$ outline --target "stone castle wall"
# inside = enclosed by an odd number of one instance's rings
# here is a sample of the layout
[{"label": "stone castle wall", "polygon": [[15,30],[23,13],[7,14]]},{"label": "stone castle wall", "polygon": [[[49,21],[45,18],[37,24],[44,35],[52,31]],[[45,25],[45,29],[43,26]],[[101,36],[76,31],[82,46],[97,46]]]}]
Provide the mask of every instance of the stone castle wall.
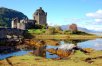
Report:
[{"label": "stone castle wall", "polygon": [[0,39],[9,39],[14,38],[12,39],[18,38],[22,36],[23,36],[24,31],[19,29],[11,28],[0,28]]},{"label": "stone castle wall", "polygon": [[40,16],[39,17],[39,24],[44,25],[46,24],[46,16],[42,15]]},{"label": "stone castle wall", "polygon": [[35,22],[36,24],[45,25],[47,24],[46,20],[47,22],[47,13],[45,12],[44,11],[41,7],[38,9],[37,9],[33,16],[34,19],[32,20],[27,19],[27,18],[20,20],[18,18],[14,18],[12,21],[12,28],[15,28],[25,30],[30,28],[31,27],[35,26]]}]

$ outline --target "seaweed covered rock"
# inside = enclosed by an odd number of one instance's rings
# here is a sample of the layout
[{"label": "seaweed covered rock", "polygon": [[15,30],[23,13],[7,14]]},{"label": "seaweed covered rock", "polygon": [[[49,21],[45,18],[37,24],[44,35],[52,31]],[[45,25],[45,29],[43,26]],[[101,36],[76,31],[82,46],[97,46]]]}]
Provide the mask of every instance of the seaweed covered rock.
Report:
[{"label": "seaweed covered rock", "polygon": [[61,57],[63,58],[64,57],[69,57],[71,55],[72,51],[63,51],[65,50],[58,49],[56,54]]},{"label": "seaweed covered rock", "polygon": [[67,51],[60,49],[57,50],[52,48],[50,49],[47,50],[47,51],[53,54],[55,54],[62,58],[67,57],[69,57],[71,55],[72,51]]},{"label": "seaweed covered rock", "polygon": [[53,54],[56,54],[56,50],[52,48],[50,49],[47,50],[47,51]]},{"label": "seaweed covered rock", "polygon": [[83,48],[83,49],[86,53],[90,53],[94,51],[94,49],[90,48]]},{"label": "seaweed covered rock", "polygon": [[45,42],[46,44],[55,46],[59,45],[59,42],[54,40],[45,40]]},{"label": "seaweed covered rock", "polygon": [[24,40],[25,44],[32,45],[30,46],[40,47],[45,46],[45,42],[43,41],[39,41],[31,39],[27,39],[29,40]]}]

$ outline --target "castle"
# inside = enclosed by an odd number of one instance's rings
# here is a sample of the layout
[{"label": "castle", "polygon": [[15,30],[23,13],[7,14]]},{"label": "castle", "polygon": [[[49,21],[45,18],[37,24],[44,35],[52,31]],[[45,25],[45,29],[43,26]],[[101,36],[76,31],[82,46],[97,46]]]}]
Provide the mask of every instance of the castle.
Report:
[{"label": "castle", "polygon": [[27,19],[27,18],[20,20],[17,18],[15,18],[12,20],[11,27],[14,28],[25,30],[30,28],[31,26],[35,26],[36,24],[43,25],[47,25],[47,12],[44,12],[44,11],[41,6],[39,9],[37,9],[33,15],[33,20]]}]

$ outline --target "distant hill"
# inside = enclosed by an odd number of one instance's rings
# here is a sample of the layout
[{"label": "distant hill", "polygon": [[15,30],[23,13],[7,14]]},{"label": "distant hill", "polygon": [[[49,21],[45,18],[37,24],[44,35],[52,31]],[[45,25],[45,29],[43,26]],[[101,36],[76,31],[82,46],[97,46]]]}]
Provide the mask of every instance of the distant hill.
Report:
[{"label": "distant hill", "polygon": [[10,27],[11,25],[12,18],[16,18],[17,17],[20,19],[26,18],[28,17],[21,12],[15,10],[2,7],[0,7],[0,27]]},{"label": "distant hill", "polygon": [[[98,31],[86,29],[87,28],[78,27],[78,30],[81,31],[92,34],[101,35],[102,35],[102,31]],[[69,25],[62,25],[61,28],[63,30],[69,30]]]}]

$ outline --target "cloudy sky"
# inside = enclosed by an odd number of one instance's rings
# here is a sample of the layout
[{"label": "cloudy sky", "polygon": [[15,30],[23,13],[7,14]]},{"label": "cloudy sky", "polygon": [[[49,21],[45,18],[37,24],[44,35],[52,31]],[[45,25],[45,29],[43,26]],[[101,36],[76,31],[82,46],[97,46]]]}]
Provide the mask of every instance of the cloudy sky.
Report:
[{"label": "cloudy sky", "polygon": [[47,19],[48,17],[47,21],[49,25],[65,25],[73,23],[77,24],[80,27],[86,27],[84,28],[95,30],[102,31],[102,25],[101,27],[102,23],[102,0],[0,0],[0,7],[5,7],[16,10],[23,12],[26,15],[31,19],[32,19],[32,15],[35,11],[37,9],[40,7],[42,7],[48,14]]}]

